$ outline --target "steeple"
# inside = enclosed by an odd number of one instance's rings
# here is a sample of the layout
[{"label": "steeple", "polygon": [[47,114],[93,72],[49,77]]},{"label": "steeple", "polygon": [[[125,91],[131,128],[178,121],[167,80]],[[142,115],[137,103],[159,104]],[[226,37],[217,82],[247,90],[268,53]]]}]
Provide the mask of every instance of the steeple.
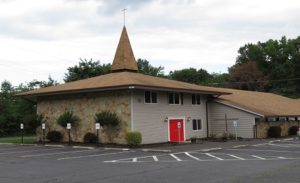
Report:
[{"label": "steeple", "polygon": [[133,53],[129,39],[126,28],[124,25],[122,32],[117,49],[115,55],[112,66],[112,72],[129,71],[133,72],[137,72],[138,70],[137,64]]}]

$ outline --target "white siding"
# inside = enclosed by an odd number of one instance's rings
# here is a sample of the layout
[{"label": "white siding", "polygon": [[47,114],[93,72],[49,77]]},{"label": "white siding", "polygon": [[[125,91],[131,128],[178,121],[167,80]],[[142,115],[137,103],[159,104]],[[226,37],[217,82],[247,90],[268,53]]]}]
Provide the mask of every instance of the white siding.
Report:
[{"label": "white siding", "polygon": [[255,124],[255,119],[256,115],[247,112],[228,106],[218,103],[214,102],[210,102],[209,105],[209,125],[210,123],[209,132],[211,134],[220,134],[226,131],[226,127],[224,118],[226,113],[228,120],[228,132],[234,134],[233,120],[229,120],[237,117],[237,124],[238,122],[237,131],[239,137],[248,138],[253,138],[253,127]]},{"label": "white siding", "polygon": [[[183,105],[168,105],[167,92],[158,92],[158,104],[144,104],[144,91],[140,90],[135,90],[137,91],[133,91],[132,106],[132,124],[133,122],[132,130],[141,132],[144,144],[164,142],[168,142],[168,122],[164,122],[165,117],[181,118],[185,118],[185,134],[186,140],[193,136],[202,137],[200,138],[206,137],[206,112],[205,105],[206,101],[205,96],[201,96],[201,105],[192,105],[191,98],[191,94],[184,93],[184,98]],[[202,119],[202,131],[192,131],[192,119]],[[187,117],[192,117],[190,122],[187,121]]]}]

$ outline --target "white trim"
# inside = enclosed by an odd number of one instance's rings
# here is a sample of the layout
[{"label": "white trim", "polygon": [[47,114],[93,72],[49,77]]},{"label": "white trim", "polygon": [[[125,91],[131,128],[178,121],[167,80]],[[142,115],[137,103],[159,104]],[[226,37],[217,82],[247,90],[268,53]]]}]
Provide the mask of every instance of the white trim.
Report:
[{"label": "white trim", "polygon": [[168,117],[168,130],[167,128],[168,134],[168,142],[170,142],[170,124],[169,126],[170,120],[174,120],[179,119],[181,120],[182,118],[183,122],[183,127],[184,137],[183,141],[186,141],[186,128],[185,123],[186,121],[184,115],[183,117],[181,116],[176,117],[172,116]]},{"label": "white trim", "polygon": [[134,116],[133,110],[134,112],[133,107],[133,101],[134,103],[133,96],[133,91],[131,91],[131,131],[134,131],[134,118],[133,120]]},{"label": "white trim", "polygon": [[[202,118],[197,118],[199,119],[193,118],[195,119],[192,119],[192,131],[195,132],[199,132],[203,131],[203,123]],[[195,120],[196,120],[197,124],[197,128],[198,126],[198,120],[201,120],[201,129],[199,130],[194,130],[193,127],[193,120]]]},{"label": "white trim", "polygon": [[220,101],[215,100],[214,102],[225,105],[226,106],[241,110],[242,111],[247,112],[251,114],[257,115],[263,117],[265,116],[262,114],[257,113],[243,108],[235,106],[235,105],[224,103]]}]

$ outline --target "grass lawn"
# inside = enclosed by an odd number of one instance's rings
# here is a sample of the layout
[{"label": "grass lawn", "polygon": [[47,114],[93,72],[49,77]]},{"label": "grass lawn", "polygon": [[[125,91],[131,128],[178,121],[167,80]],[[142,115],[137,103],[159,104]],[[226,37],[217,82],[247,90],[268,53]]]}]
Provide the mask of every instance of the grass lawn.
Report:
[{"label": "grass lawn", "polygon": [[[8,143],[21,144],[21,136],[14,136],[12,137],[0,137],[0,144],[3,143]],[[23,137],[23,140],[24,144],[29,144],[36,143],[36,136],[34,135],[27,135]]]}]

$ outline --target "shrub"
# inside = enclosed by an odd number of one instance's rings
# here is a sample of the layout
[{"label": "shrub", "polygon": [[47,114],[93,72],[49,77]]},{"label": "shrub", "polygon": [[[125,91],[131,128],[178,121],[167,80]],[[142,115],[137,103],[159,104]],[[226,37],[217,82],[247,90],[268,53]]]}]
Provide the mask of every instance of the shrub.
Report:
[{"label": "shrub", "polygon": [[112,137],[119,129],[119,128],[121,121],[117,114],[107,111],[102,111],[104,112],[96,113],[94,119],[95,119],[95,123],[100,123],[101,127],[102,126],[108,137],[110,142],[112,142],[113,137]]},{"label": "shrub", "polygon": [[139,132],[128,132],[126,135],[126,141],[128,145],[132,146],[136,146],[141,144],[142,140],[142,134]]},{"label": "shrub", "polygon": [[58,131],[54,131],[56,130],[48,132],[46,138],[51,142],[60,142],[62,139],[63,138],[62,134]]},{"label": "shrub", "polygon": [[268,130],[268,137],[275,138],[282,136],[281,135],[281,128],[278,126],[271,126]]},{"label": "shrub", "polygon": [[299,127],[297,126],[291,126],[289,129],[289,135],[297,135],[297,134]]},{"label": "shrub", "polygon": [[63,127],[66,127],[67,125],[67,123],[71,123],[72,126],[76,126],[76,124],[80,121],[79,117],[73,114],[73,112],[67,111],[69,112],[65,112],[61,115],[59,117],[57,120],[57,123]]},{"label": "shrub", "polygon": [[97,143],[97,136],[93,133],[88,132],[88,133],[85,134],[84,139],[84,143]]}]

